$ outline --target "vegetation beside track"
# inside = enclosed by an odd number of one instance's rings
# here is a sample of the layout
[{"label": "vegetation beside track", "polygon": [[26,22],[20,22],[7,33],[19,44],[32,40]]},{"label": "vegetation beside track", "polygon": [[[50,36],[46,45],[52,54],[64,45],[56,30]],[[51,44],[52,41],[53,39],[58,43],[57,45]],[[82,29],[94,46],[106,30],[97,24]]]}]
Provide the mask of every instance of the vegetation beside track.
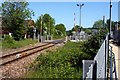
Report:
[{"label": "vegetation beside track", "polygon": [[107,33],[103,33],[103,30],[102,30],[96,34],[92,36],[87,40],[83,42],[79,42],[75,43],[71,42],[67,42],[64,46],[53,52],[49,51],[47,53],[49,54],[43,55],[41,54],[34,62],[29,68],[30,69],[27,73],[25,77],[30,78],[78,78],[82,79],[82,60],[90,60],[90,59],[92,60],[96,54],[102,43],[105,37],[105,34]]},{"label": "vegetation beside track", "polygon": [[53,39],[60,39],[65,38],[65,36],[61,36],[55,35],[54,34]]},{"label": "vegetation beside track", "polygon": [[82,78],[82,59],[87,59],[91,57],[80,50],[81,44],[82,43],[78,43],[68,42],[64,47],[60,48],[54,52],[49,51],[48,54],[44,55],[40,55],[36,60],[30,67],[30,70],[31,71],[27,72],[28,74],[24,77],[33,78]]},{"label": "vegetation beside track", "polygon": [[0,45],[2,45],[2,49],[14,49],[26,46],[28,45],[37,43],[37,40],[27,39],[26,39],[19,41],[15,41],[12,37],[8,36],[6,36],[4,40],[1,42],[0,41]]}]

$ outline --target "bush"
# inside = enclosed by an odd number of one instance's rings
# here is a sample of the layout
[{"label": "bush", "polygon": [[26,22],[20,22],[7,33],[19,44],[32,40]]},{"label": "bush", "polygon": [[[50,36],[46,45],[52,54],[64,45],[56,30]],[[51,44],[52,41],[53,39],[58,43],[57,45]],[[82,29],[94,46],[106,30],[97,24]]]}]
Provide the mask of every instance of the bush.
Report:
[{"label": "bush", "polygon": [[14,41],[13,37],[12,37],[8,35],[6,35],[4,39],[5,42],[9,43],[13,43]]},{"label": "bush", "polygon": [[14,40],[19,41],[23,39],[24,39],[24,37],[26,30],[25,26],[19,25],[13,33],[13,35],[12,35],[14,38]]},{"label": "bush", "polygon": [[[48,55],[40,55],[30,67],[30,71],[28,73],[25,77],[34,78],[77,78],[82,79],[82,60],[88,60],[93,59],[97,52],[100,47],[102,39],[106,38],[105,37],[105,34],[102,34],[98,33],[94,35],[86,41],[82,42],[75,43],[71,42],[66,43],[63,47],[58,50],[54,52],[49,51],[47,54]],[[101,30],[100,32],[102,32]]]},{"label": "bush", "polygon": [[2,46],[3,50],[4,48],[8,49],[6,48],[13,48],[11,49],[16,48],[17,48],[17,46],[15,40],[13,39],[14,38],[8,35],[6,35],[3,42],[2,41]]},{"label": "bush", "polygon": [[95,59],[94,58],[97,52],[104,40],[106,36],[107,31],[103,29],[101,29],[98,33],[91,36],[88,40],[84,42],[81,48],[83,52],[85,52],[87,54],[91,55],[91,59]]},{"label": "bush", "polygon": [[24,77],[39,78],[81,78],[82,80],[82,60],[85,59],[89,59],[90,57],[90,56],[82,52],[81,53],[80,46],[81,44],[80,43],[76,43],[68,42],[65,46],[54,52],[49,51],[47,55],[40,55],[30,67],[30,71],[28,72],[27,76]]},{"label": "bush", "polygon": [[14,49],[26,46],[27,45],[33,44],[38,42],[36,41],[38,40],[32,40],[28,39],[19,41],[15,41],[12,37],[8,36],[7,35],[2,43],[2,48],[5,49]]}]

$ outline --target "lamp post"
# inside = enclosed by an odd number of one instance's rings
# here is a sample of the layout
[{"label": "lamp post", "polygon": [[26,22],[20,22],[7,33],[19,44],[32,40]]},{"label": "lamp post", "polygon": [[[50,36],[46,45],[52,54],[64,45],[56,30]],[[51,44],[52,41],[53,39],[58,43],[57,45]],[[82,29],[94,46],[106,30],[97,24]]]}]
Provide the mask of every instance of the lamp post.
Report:
[{"label": "lamp post", "polygon": [[81,29],[81,9],[83,5],[84,7],[84,4],[78,4],[76,5],[80,7],[80,23],[79,24]]},{"label": "lamp post", "polygon": [[79,26],[78,30],[77,34],[78,33],[77,35],[79,35],[79,39],[80,39],[80,35],[81,29],[81,9],[83,5],[84,7],[84,4],[78,4],[76,5],[80,7],[80,24],[79,22],[80,28]]},{"label": "lamp post", "polygon": [[[112,7],[111,0],[110,1],[110,13],[109,18],[110,16],[109,25],[109,40],[111,37],[111,11]],[[111,62],[110,67],[110,80],[114,80],[111,78],[113,78],[113,74],[112,67],[113,67]],[[112,62],[112,54],[111,52],[110,59],[111,57],[110,61]],[[108,47],[109,49],[109,41],[108,43]],[[112,51],[112,46],[111,49]],[[108,50],[108,51],[109,51],[110,50]]]},{"label": "lamp post", "polygon": [[112,7],[111,0],[110,1],[110,13],[109,18],[110,16],[109,25],[110,25],[109,28],[109,40],[111,37],[111,11]]}]

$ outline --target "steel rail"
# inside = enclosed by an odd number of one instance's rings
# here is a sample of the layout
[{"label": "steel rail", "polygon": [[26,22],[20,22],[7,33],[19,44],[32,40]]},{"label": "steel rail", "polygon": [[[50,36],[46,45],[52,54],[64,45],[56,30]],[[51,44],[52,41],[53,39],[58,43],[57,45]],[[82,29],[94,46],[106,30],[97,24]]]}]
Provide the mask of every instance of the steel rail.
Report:
[{"label": "steel rail", "polygon": [[[2,63],[0,65],[5,65],[9,63],[11,63],[20,59],[24,58],[25,57],[29,56],[29,55],[31,55],[40,51],[47,49],[56,45],[56,44],[62,43],[62,41],[61,42],[49,42],[48,44],[41,45],[36,47],[30,48],[22,51],[18,51],[19,52],[13,53],[9,55],[5,55],[5,56],[3,56],[2,58],[7,58],[7,57],[12,55],[20,54],[20,53],[26,52],[31,50],[34,50],[34,51],[29,52],[28,54],[25,54],[26,55],[20,56],[19,58],[12,59]],[[47,46],[47,45],[52,44],[53,45]],[[40,50],[39,48],[41,48]],[[43,46],[44,46],[44,47]],[[47,47],[46,46],[47,46]],[[42,48],[43,47],[43,48]]]}]

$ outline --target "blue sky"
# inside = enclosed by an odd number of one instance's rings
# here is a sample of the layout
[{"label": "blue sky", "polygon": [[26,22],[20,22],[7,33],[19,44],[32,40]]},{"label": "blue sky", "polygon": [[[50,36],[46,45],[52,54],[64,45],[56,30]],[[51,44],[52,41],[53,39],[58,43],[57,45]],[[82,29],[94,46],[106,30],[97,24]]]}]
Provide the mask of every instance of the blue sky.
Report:
[{"label": "blue sky", "polygon": [[[104,15],[106,20],[107,19],[109,18],[109,2],[29,2],[29,6],[27,6],[35,12],[35,16],[32,17],[32,19],[36,21],[41,14],[43,14],[47,13],[51,15],[55,20],[55,22],[56,24],[63,23],[66,27],[67,30],[70,30],[74,25],[74,12],[76,15],[76,24],[79,24],[80,10],[80,8],[75,4],[80,3],[84,3],[84,6],[82,8],[82,26],[86,28],[88,27],[92,27],[95,21],[99,20],[103,18]],[[118,2],[112,2],[113,7],[112,8],[112,19],[113,21],[117,21],[118,19]]]},{"label": "blue sky", "polygon": [[119,0],[118,7],[118,19],[120,22],[120,2]]}]

